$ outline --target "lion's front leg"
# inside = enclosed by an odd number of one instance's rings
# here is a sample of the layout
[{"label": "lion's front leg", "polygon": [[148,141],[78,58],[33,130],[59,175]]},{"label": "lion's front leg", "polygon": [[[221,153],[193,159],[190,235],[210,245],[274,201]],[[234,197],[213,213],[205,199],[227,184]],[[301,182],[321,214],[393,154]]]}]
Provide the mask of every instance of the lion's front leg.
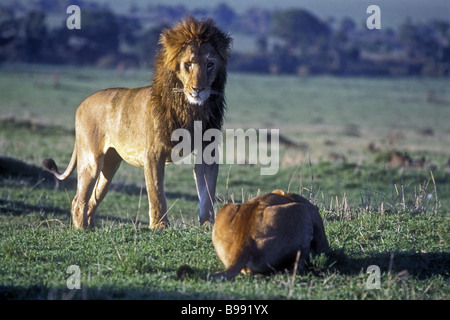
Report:
[{"label": "lion's front leg", "polygon": [[157,157],[149,160],[147,164],[144,166],[146,186],[149,200],[149,208],[150,228],[165,228],[170,224],[167,215],[167,205],[164,188],[164,181],[165,157]]},{"label": "lion's front leg", "polygon": [[219,167],[217,163],[210,164],[202,163],[200,164],[195,164],[194,175],[196,183],[197,191],[200,203],[200,216],[199,220],[201,225],[208,222],[213,223],[215,219],[214,206],[214,202],[216,185]]}]

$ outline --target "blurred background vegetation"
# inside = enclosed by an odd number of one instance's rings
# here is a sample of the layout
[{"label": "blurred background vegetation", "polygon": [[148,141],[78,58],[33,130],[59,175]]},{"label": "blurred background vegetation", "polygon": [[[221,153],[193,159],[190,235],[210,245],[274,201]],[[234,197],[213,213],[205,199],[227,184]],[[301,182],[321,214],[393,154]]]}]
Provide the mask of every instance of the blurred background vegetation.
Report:
[{"label": "blurred background vegetation", "polygon": [[[272,74],[296,74],[300,75],[321,74],[377,76],[400,76],[417,75],[448,76],[450,72],[450,23],[448,18],[449,4],[441,1],[433,2],[434,17],[425,17],[425,9],[420,20],[420,11],[413,17],[404,16],[393,22],[392,13],[381,4],[382,29],[378,30],[368,30],[364,22],[371,15],[364,12],[370,3],[349,0],[337,5],[329,5],[324,9],[338,8],[336,16],[318,14],[309,8],[317,8],[317,3],[301,7],[267,5],[267,1],[253,2],[246,6],[238,5],[236,1],[216,2],[194,1],[188,4],[173,0],[164,2],[150,1],[127,1],[49,0],[13,1],[5,0],[0,5],[0,63],[36,63],[82,65],[119,68],[117,69],[151,67],[157,48],[157,41],[161,30],[189,14],[198,18],[212,17],[220,27],[232,34],[235,44],[229,67],[231,71]],[[66,27],[67,7],[74,4],[81,8],[81,30],[70,30]],[[402,1],[398,12],[407,11],[408,6],[414,6],[417,12],[424,6],[417,6],[418,1]],[[350,8],[349,4],[360,11],[357,16],[350,9],[346,15],[342,8]]]}]

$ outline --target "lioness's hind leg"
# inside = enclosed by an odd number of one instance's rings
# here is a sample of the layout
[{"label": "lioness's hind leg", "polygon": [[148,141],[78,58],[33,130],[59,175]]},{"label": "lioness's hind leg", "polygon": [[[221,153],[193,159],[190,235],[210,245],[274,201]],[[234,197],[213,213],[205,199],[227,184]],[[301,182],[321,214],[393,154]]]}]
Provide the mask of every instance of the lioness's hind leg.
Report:
[{"label": "lioness's hind leg", "polygon": [[106,154],[103,163],[103,167],[100,172],[93,191],[89,201],[88,211],[87,215],[88,223],[88,227],[93,227],[95,224],[95,215],[97,208],[106,195],[108,191],[113,178],[119,167],[122,159],[114,149],[109,149]]},{"label": "lioness's hind leg", "polygon": [[248,273],[249,269],[245,268],[249,258],[247,253],[246,252],[242,252],[238,254],[238,255],[234,260],[233,262],[226,266],[226,270],[222,271],[223,272],[216,273],[210,276],[210,279],[231,279],[238,275],[240,273]]}]

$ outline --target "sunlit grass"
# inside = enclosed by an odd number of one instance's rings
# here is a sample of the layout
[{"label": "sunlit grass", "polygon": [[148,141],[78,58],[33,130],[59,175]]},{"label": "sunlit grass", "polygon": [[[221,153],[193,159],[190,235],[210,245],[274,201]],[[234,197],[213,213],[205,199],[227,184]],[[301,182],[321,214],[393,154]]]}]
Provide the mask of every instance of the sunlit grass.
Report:
[{"label": "sunlit grass", "polygon": [[[163,231],[148,230],[148,203],[142,169],[123,163],[113,181],[112,189],[98,209],[97,229],[90,231],[73,230],[69,218],[71,202],[76,190],[72,186],[55,188],[54,182],[30,177],[10,176],[3,170],[0,183],[0,291],[4,297],[15,299],[143,299],[448,299],[448,282],[449,244],[450,178],[446,163],[450,155],[446,147],[450,132],[448,128],[449,107],[426,102],[426,91],[431,88],[441,95],[446,95],[447,79],[357,79],[277,77],[231,74],[227,91],[228,109],[225,128],[278,128],[284,137],[298,143],[299,147],[280,146],[280,169],[275,176],[262,176],[258,165],[222,165],[219,172],[216,209],[226,202],[242,202],[253,196],[280,189],[302,194],[319,207],[332,251],[327,257],[318,257],[310,262],[308,272],[296,275],[282,272],[268,277],[239,275],[233,282],[210,282],[207,276],[224,268],[212,248],[211,229],[197,226],[199,209],[191,165],[167,165],[165,185],[172,227]],[[69,163],[74,141],[73,122],[76,106],[88,95],[102,88],[117,86],[134,87],[149,84],[150,71],[140,70],[120,75],[114,70],[94,70],[67,67],[20,66],[0,70],[0,84],[6,93],[0,96],[0,155],[12,157],[38,167],[45,157],[53,157],[62,169]],[[411,153],[414,158],[425,156],[430,165],[422,169],[386,166],[391,150]],[[82,290],[75,293],[67,289],[67,267],[77,264],[81,270]],[[381,289],[368,291],[366,270],[371,265],[378,265],[381,271]],[[187,263],[195,272],[181,282],[177,277],[177,270]],[[52,76],[59,73],[57,87]]]}]

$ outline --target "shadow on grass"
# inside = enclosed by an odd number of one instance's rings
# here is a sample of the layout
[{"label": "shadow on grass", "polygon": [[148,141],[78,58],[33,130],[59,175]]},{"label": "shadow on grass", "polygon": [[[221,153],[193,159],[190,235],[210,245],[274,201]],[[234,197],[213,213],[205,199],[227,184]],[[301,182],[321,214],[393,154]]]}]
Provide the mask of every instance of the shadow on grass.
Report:
[{"label": "shadow on grass", "polygon": [[115,300],[119,299],[130,300],[160,300],[201,299],[212,299],[207,293],[198,293],[184,294],[177,290],[170,291],[168,290],[157,290],[149,288],[120,286],[118,287],[109,286],[95,287],[84,287],[79,290],[70,290],[66,288],[55,288],[38,285],[33,285],[29,287],[19,286],[0,286],[0,300],[106,300]]},{"label": "shadow on grass", "polygon": [[[48,206],[35,205],[29,204],[23,201],[16,201],[0,199],[0,214],[19,216],[35,214],[37,213],[42,215],[55,217],[56,216],[60,217],[63,220],[69,221],[70,217],[70,210],[67,210],[56,207]],[[97,225],[100,225],[101,220],[117,223],[130,223],[130,219],[126,218],[122,218],[113,216],[96,215]],[[149,223],[147,222],[138,220],[133,222],[136,223],[146,225]]]},{"label": "shadow on grass", "polygon": [[[190,290],[187,293],[176,284],[174,289],[166,289],[140,285],[117,285],[119,286],[105,285],[97,286],[87,284],[82,280],[81,285],[81,289],[75,290],[71,290],[64,286],[54,287],[36,283],[29,286],[0,285],[0,300],[199,300],[226,299],[227,297],[222,294],[221,290],[217,291],[213,288],[212,290]],[[178,270],[170,269],[159,269],[164,275],[165,281],[182,283],[185,279],[180,279]],[[192,274],[189,275],[190,280],[203,282],[207,282],[209,271],[198,269],[192,269]],[[232,293],[232,299],[246,299],[245,294]]]},{"label": "shadow on grass", "polygon": [[66,210],[60,208],[48,206],[35,205],[29,204],[23,201],[16,201],[10,200],[0,199],[0,214],[11,214],[15,216],[30,214],[35,213],[68,215],[70,212]]},{"label": "shadow on grass", "polygon": [[329,269],[332,271],[335,270],[341,274],[354,275],[361,273],[366,273],[368,267],[374,265],[380,268],[381,274],[386,273],[390,273],[391,275],[400,274],[412,276],[418,279],[425,279],[430,277],[439,275],[449,279],[450,261],[450,252],[412,252],[414,251],[402,252],[398,251],[387,253],[373,253],[361,258],[335,252],[331,252],[329,256],[330,263],[335,262]]},{"label": "shadow on grass", "polygon": [[[75,176],[69,177],[64,181],[60,181],[49,172],[37,166],[28,164],[22,161],[8,157],[0,156],[0,179],[8,179],[20,181],[25,183],[33,188],[40,187],[49,189],[72,190],[76,189],[77,182]],[[146,194],[146,187],[142,188],[139,186],[132,184],[115,183],[113,182],[110,187],[110,191],[114,191],[129,195],[135,195]],[[190,201],[198,201],[197,197],[187,193],[171,192],[166,192],[166,196],[169,198],[183,198]]]}]

